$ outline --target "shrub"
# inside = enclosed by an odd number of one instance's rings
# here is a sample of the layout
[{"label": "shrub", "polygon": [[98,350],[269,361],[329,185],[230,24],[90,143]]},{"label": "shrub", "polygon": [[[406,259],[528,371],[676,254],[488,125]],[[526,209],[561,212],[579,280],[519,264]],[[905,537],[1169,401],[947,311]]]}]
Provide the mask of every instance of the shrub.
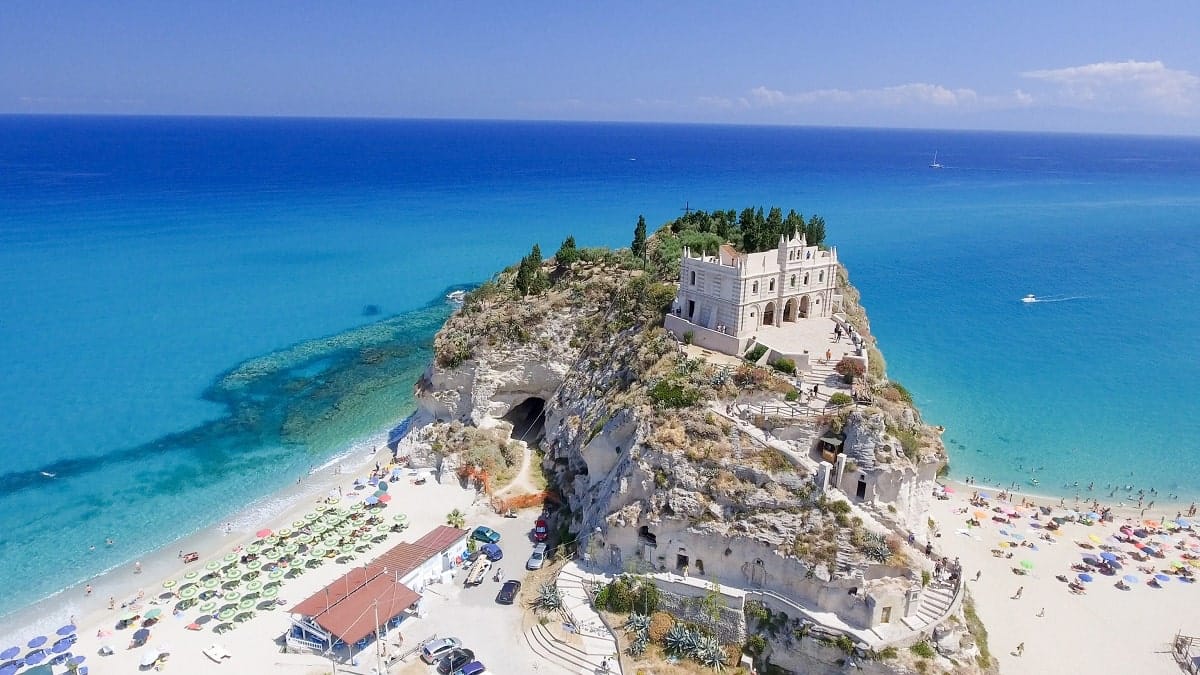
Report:
[{"label": "shrub", "polygon": [[610,611],[618,613],[626,613],[632,611],[635,597],[633,588],[629,580],[624,577],[619,577],[615,579],[604,589],[607,593],[605,604],[606,608]]},{"label": "shrub", "polygon": [[693,344],[694,339],[695,335],[694,331],[689,330],[683,333],[683,343],[687,345]]},{"label": "shrub", "polygon": [[932,576],[930,572],[924,569],[921,573],[921,583],[922,587],[927,587],[930,583],[932,579]]},{"label": "shrub", "polygon": [[899,654],[897,649],[894,647],[888,647],[878,652],[875,656],[880,660],[889,660],[897,658]]},{"label": "shrub", "polygon": [[830,396],[829,403],[836,407],[840,407],[854,403],[852,397],[842,392],[836,392]]},{"label": "shrub", "polygon": [[794,388],[785,394],[785,400],[789,402],[793,402],[799,399],[799,392]]},{"label": "shrub", "polygon": [[638,583],[635,601],[635,609],[646,614],[651,614],[657,610],[660,600],[660,592],[656,585],[651,581],[644,580]]},{"label": "shrub", "polygon": [[756,657],[762,654],[766,647],[766,640],[760,635],[754,634],[747,638],[743,647],[743,651],[747,654]]},{"label": "shrub", "polygon": [[596,594],[593,600],[593,605],[596,610],[603,610],[607,608],[609,595],[610,591],[608,586],[603,587]]},{"label": "shrub", "polygon": [[543,583],[539,588],[537,597],[533,600],[532,604],[535,609],[543,611],[551,611],[559,609],[563,606],[562,596],[556,584],[552,583]]},{"label": "shrub", "polygon": [[751,363],[757,362],[767,351],[767,346],[760,344],[758,344],[746,352],[744,358]]},{"label": "shrub", "polygon": [[669,613],[661,611],[655,611],[650,618],[650,622],[647,634],[651,642],[659,644],[663,644],[667,634],[675,625],[673,617]]},{"label": "shrub", "polygon": [[843,357],[835,366],[834,370],[849,381],[856,377],[860,377],[865,373],[865,369],[861,362],[856,359],[852,359]]},{"label": "shrub", "polygon": [[651,399],[656,403],[672,408],[685,408],[693,405],[700,399],[700,392],[693,388],[680,384],[662,380],[655,385],[649,392]]},{"label": "shrub", "polygon": [[932,645],[926,641],[922,641],[911,645],[910,650],[911,652],[922,658],[929,659],[936,657],[936,652]]},{"label": "shrub", "polygon": [[795,362],[791,359],[785,358],[780,358],[769,364],[776,370],[788,374],[794,375],[796,372]]}]

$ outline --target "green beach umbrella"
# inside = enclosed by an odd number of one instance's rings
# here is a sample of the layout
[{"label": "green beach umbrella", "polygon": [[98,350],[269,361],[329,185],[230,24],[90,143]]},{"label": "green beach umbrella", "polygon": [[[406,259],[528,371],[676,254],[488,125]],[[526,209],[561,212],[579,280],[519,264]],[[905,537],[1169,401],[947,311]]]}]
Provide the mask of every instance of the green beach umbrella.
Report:
[{"label": "green beach umbrella", "polygon": [[350,508],[354,511],[362,510],[365,506],[363,502],[355,502]]},{"label": "green beach umbrella", "polygon": [[284,575],[284,570],[276,568],[278,569],[273,570],[268,574],[268,578],[271,580],[281,579]]},{"label": "green beach umbrella", "polygon": [[299,534],[295,539],[296,542],[302,544],[307,544],[312,542],[313,538],[310,534]]},{"label": "green beach umbrella", "polygon": [[232,591],[225,593],[223,600],[227,602],[235,602],[241,598],[241,594],[236,591]]},{"label": "green beach umbrella", "polygon": [[128,610],[119,615],[119,620],[123,622],[127,622],[137,618],[138,614],[136,611]]},{"label": "green beach umbrella", "polygon": [[261,591],[261,596],[268,599],[275,598],[278,594],[279,590],[278,586],[268,586]]},{"label": "green beach umbrella", "polygon": [[341,546],[340,551],[341,553],[346,554],[352,553],[354,550],[354,545],[349,543]]},{"label": "green beach umbrella", "polygon": [[186,599],[194,598],[197,594],[199,589],[193,585],[188,585],[190,586],[185,587],[180,590],[179,595],[181,598]]},{"label": "green beach umbrella", "polygon": [[222,565],[219,560],[214,560],[209,562],[205,565],[205,569],[210,570],[217,570],[221,569]]},{"label": "green beach umbrella", "polygon": [[264,546],[261,542],[255,542],[249,545],[245,548],[250,553],[258,553],[263,550]]},{"label": "green beach umbrella", "polygon": [[408,516],[403,513],[398,513],[393,518],[394,521],[402,523],[408,521]]},{"label": "green beach umbrella", "polygon": [[203,604],[199,607],[199,611],[206,613],[210,613],[216,609],[217,603],[213,601],[210,601]]},{"label": "green beach umbrella", "polygon": [[305,520],[297,520],[292,522],[292,528],[297,530],[305,526]]},{"label": "green beach umbrella", "polygon": [[236,609],[232,608],[227,608],[221,610],[218,615],[218,620],[223,621],[228,621],[232,619],[235,614]]},{"label": "green beach umbrella", "polygon": [[318,512],[324,512],[330,509],[329,505],[324,503],[316,505],[315,510]]},{"label": "green beach umbrella", "polygon": [[161,609],[156,607],[151,609],[146,612],[143,618],[149,620],[156,619],[161,615],[162,611]]},{"label": "green beach umbrella", "polygon": [[320,518],[320,513],[315,511],[305,514],[303,518],[304,522],[310,523]]},{"label": "green beach umbrella", "polygon": [[214,577],[205,580],[202,584],[204,588],[209,589],[213,589],[217,588],[221,584],[220,579]]},{"label": "green beach umbrella", "polygon": [[293,530],[290,528],[281,528],[278,533],[281,538],[287,538],[293,534]]},{"label": "green beach umbrella", "polygon": [[240,578],[241,573],[237,567],[231,567],[226,571],[224,575],[226,579],[236,579]]},{"label": "green beach umbrella", "polygon": [[252,570],[257,570],[261,568],[263,563],[259,560],[251,560],[247,565],[247,569]]},{"label": "green beach umbrella", "polygon": [[199,572],[195,570],[185,572],[184,578],[187,580],[193,580],[199,577]]},{"label": "green beach umbrella", "polygon": [[249,593],[259,591],[263,586],[261,581],[256,580],[250,582],[245,586],[245,590]]},{"label": "green beach umbrella", "polygon": [[253,609],[257,603],[252,599],[243,599],[238,605],[238,609],[243,611]]},{"label": "green beach umbrella", "polygon": [[168,579],[162,583],[163,588],[169,589],[173,588],[177,585],[177,581],[173,579]]},{"label": "green beach umbrella", "polygon": [[1019,562],[1021,567],[1027,570],[1032,570],[1034,567],[1034,563],[1029,560],[1023,560]]},{"label": "green beach umbrella", "polygon": [[223,558],[224,563],[230,563],[238,561],[238,557],[235,553],[231,553],[226,554]]}]

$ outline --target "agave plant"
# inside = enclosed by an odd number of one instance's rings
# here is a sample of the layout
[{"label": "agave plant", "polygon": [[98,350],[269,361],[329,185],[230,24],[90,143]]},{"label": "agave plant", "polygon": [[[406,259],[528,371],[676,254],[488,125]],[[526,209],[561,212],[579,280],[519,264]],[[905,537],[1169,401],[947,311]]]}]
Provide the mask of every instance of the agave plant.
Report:
[{"label": "agave plant", "polygon": [[638,638],[630,642],[626,652],[632,656],[639,656],[645,653],[648,645],[648,638],[639,636]]},{"label": "agave plant", "polygon": [[689,652],[688,649],[692,636],[690,631],[683,626],[677,624],[669,629],[664,638],[664,645],[668,653],[677,656],[687,656]]},{"label": "agave plant", "polygon": [[702,665],[713,669],[719,671],[723,670],[727,656],[724,650],[716,638],[709,636],[702,636],[698,639],[697,650],[690,656],[696,661]]},{"label": "agave plant", "polygon": [[543,583],[539,588],[537,597],[533,601],[534,608],[544,611],[551,611],[560,609],[563,605],[563,602],[561,594],[555,583]]},{"label": "agave plant", "polygon": [[630,615],[625,625],[627,630],[641,636],[646,635],[650,624],[650,620],[649,616],[635,612]]},{"label": "agave plant", "polygon": [[891,555],[891,551],[883,535],[876,533],[868,533],[862,546],[862,551],[867,558],[874,561],[882,563],[887,561]]}]

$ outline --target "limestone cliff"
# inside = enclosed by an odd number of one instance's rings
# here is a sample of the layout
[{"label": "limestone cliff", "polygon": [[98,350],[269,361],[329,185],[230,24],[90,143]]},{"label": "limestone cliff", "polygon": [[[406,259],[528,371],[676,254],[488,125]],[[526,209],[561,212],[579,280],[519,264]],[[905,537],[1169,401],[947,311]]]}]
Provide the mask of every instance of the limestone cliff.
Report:
[{"label": "limestone cliff", "polygon": [[[448,321],[435,342],[436,359],[418,385],[423,415],[442,427],[436,449],[454,463],[492,461],[501,466],[514,460],[501,439],[495,460],[482,460],[467,451],[479,443],[461,433],[463,426],[512,431],[513,438],[540,443],[551,485],[563,497],[565,523],[586,553],[612,569],[645,572],[680,570],[737,587],[756,588],[833,616],[853,634],[865,636],[897,602],[913,603],[929,564],[903,543],[909,532],[923,531],[932,480],[945,455],[937,432],[922,423],[903,388],[888,382],[882,368],[867,375],[870,399],[798,425],[781,441],[726,413],[736,397],[782,400],[794,384],[767,369],[748,364],[730,365],[691,357],[660,327],[675,288],[644,273],[636,260],[611,252],[565,265],[548,262],[540,267],[548,282],[539,295],[518,297],[512,289],[512,268],[468,296],[461,311]],[[817,438],[832,431],[845,433],[845,452],[859,473],[872,475],[872,497],[856,501],[820,491],[814,482]],[[869,325],[848,281],[843,285],[848,319],[869,339]]]}]

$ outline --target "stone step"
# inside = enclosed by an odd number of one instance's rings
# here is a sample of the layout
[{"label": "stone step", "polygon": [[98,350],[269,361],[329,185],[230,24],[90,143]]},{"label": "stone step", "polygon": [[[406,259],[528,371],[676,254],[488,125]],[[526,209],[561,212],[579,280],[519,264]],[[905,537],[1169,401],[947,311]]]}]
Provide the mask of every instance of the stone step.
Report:
[{"label": "stone step", "polygon": [[525,632],[526,642],[534,653],[557,670],[561,672],[574,674],[586,669],[590,669],[596,667],[587,654],[559,640],[551,634],[547,628],[538,623]]}]

